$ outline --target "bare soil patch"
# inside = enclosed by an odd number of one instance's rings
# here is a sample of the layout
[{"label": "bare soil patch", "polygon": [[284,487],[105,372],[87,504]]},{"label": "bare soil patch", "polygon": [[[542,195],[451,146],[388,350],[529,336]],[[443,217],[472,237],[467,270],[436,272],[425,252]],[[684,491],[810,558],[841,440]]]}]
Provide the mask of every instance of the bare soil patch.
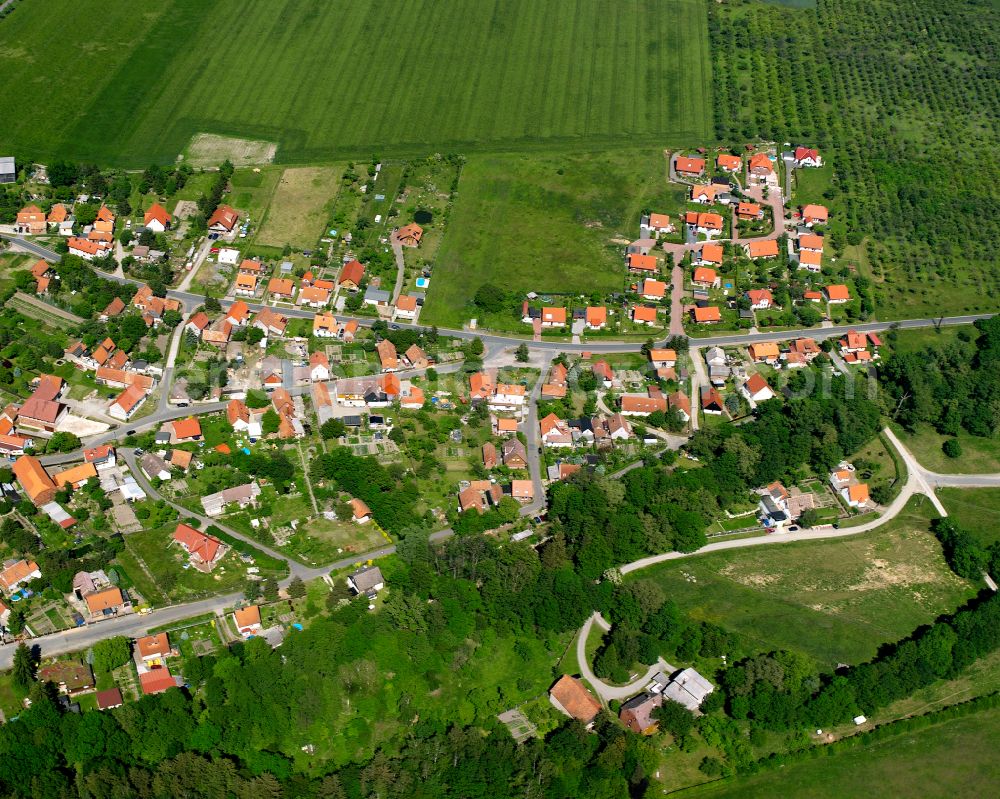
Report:
[{"label": "bare soil patch", "polygon": [[277,149],[277,143],[265,141],[225,137],[212,134],[197,134],[192,139],[185,154],[179,157],[194,166],[217,166],[227,158],[237,167],[272,163]]}]

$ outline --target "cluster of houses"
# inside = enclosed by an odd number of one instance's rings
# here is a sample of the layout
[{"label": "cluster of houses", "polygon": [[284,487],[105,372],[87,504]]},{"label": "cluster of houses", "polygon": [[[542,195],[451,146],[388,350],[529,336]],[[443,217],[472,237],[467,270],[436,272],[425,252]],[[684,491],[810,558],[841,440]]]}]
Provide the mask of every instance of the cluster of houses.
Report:
[{"label": "cluster of houses", "polygon": [[33,447],[33,436],[43,436],[55,432],[68,414],[68,406],[61,400],[65,387],[63,379],[53,375],[43,374],[33,380],[33,392],[22,404],[10,403],[0,411],[0,454],[8,459],[20,456]]},{"label": "cluster of houses", "polygon": [[108,407],[108,415],[121,421],[128,421],[133,417],[156,387],[155,375],[160,371],[158,367],[152,367],[144,361],[139,360],[133,361],[125,351],[118,348],[112,338],[106,338],[92,350],[81,341],[73,342],[64,352],[66,359],[80,369],[93,372],[95,381],[101,385],[120,390],[118,396],[113,399]]},{"label": "cluster of houses", "polygon": [[[658,731],[658,723],[653,712],[667,701],[677,702],[691,712],[697,714],[702,703],[715,687],[692,667],[678,671],[673,677],[658,671],[642,692],[623,703],[619,710],[619,721],[632,732],[643,735],[651,735]],[[549,690],[550,702],[558,711],[590,728],[602,710],[602,705],[580,679],[565,674]]]}]

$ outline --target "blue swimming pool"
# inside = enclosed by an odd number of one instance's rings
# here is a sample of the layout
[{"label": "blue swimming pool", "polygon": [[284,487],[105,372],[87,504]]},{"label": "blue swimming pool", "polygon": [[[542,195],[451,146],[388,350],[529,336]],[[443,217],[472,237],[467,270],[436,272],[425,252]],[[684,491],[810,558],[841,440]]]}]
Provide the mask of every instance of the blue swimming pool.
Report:
[{"label": "blue swimming pool", "polygon": [[417,288],[425,288],[429,286],[430,279],[425,277],[419,277],[415,280]]}]

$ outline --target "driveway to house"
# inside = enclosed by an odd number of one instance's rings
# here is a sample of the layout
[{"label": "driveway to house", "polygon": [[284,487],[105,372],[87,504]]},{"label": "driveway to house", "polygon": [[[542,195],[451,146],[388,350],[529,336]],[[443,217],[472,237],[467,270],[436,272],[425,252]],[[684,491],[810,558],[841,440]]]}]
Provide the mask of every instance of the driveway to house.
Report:
[{"label": "driveway to house", "polygon": [[405,273],[405,264],[402,244],[398,240],[396,236],[392,235],[390,241],[396,263],[397,273],[392,296],[392,305],[395,306],[403,286]]},{"label": "driveway to house", "polygon": [[160,412],[168,410],[170,390],[174,374],[174,367],[182,338],[185,333],[188,317],[185,313],[172,335],[167,359],[163,374],[160,381],[160,396],[158,406]]},{"label": "driveway to house", "polygon": [[672,674],[676,669],[661,658],[647,669],[646,673],[627,685],[619,686],[609,685],[596,676],[592,671],[586,651],[586,646],[594,622],[606,632],[612,627],[598,612],[594,612],[588,619],[580,630],[576,644],[578,668],[582,677],[591,684],[604,703],[614,700],[627,699],[642,691],[656,673],[662,671],[666,674]]},{"label": "driveway to house", "polygon": [[534,515],[545,508],[545,489],[542,481],[541,448],[537,409],[537,404],[541,394],[541,389],[544,382],[545,370],[543,369],[535,383],[528,399],[529,410],[527,417],[520,427],[525,434],[528,459],[529,472],[533,488],[533,497],[532,501],[520,509],[520,515],[524,517]]},{"label": "driveway to house", "polygon": [[669,332],[669,336],[685,336],[683,321],[684,297],[684,271],[680,262],[683,256],[678,253],[673,253],[674,264],[671,271],[671,302]]},{"label": "driveway to house", "polygon": [[195,255],[193,261],[192,266],[176,289],[180,292],[188,292],[190,288],[191,283],[210,252],[214,242],[206,237],[205,241],[201,245]]}]

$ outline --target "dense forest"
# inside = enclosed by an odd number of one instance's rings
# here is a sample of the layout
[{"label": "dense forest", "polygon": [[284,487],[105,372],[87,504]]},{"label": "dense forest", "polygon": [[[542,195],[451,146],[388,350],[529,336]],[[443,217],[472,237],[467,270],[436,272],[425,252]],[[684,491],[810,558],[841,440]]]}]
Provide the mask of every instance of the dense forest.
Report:
[{"label": "dense forest", "polygon": [[995,242],[1000,234],[1000,201],[995,188],[1000,178],[1000,163],[985,154],[994,151],[1000,114],[1000,18],[990,0],[909,0],[818,0],[815,8],[796,9],[748,0],[708,4],[714,68],[715,131],[721,140],[736,143],[761,137],[818,146],[834,167],[835,179],[823,197],[839,220],[832,225],[834,250],[866,240],[866,254],[881,288],[880,305],[894,308],[927,287],[953,288],[956,277],[971,291],[948,299],[976,307],[996,296],[1000,278],[996,270]]},{"label": "dense forest", "polygon": [[929,424],[942,434],[954,436],[963,430],[974,435],[991,437],[1000,429],[1000,317],[975,322],[977,334],[962,330],[957,341],[929,346],[917,352],[891,355],[879,369],[879,381],[886,394],[885,402],[887,414],[911,431],[921,424]]}]

